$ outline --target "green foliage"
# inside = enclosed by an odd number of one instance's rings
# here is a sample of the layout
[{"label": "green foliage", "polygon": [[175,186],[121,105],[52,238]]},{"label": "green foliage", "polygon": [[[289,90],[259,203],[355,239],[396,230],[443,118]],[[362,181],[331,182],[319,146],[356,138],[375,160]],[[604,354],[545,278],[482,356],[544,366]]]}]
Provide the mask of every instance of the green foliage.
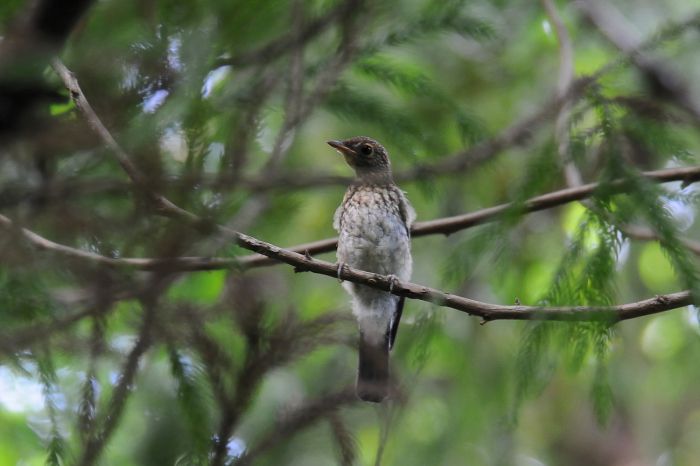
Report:
[{"label": "green foliage", "polygon": [[61,466],[67,463],[66,452],[66,442],[62,435],[60,427],[58,424],[58,409],[55,400],[56,394],[55,385],[57,381],[56,373],[54,367],[50,354],[46,354],[37,358],[37,366],[40,380],[43,387],[44,404],[50,421],[50,430],[45,440],[47,453],[46,464],[52,466]]},{"label": "green foliage", "polygon": [[[592,353],[596,361],[596,369],[591,388],[591,398],[599,422],[604,425],[610,412],[610,391],[605,378],[606,366],[611,338],[613,316],[601,310],[598,321],[566,324],[547,322],[529,324],[525,329],[516,364],[516,410],[523,403],[524,399],[538,393],[553,374],[553,370],[561,358],[566,362],[566,366],[570,373],[577,373],[582,369],[585,359]],[[621,249],[621,233],[589,210],[588,217],[580,226],[553,279],[550,290],[540,303],[549,306],[599,306],[604,308],[614,303],[614,285],[616,260]],[[596,207],[604,211],[605,205],[599,202]]]},{"label": "green foliage", "polygon": [[47,292],[46,284],[36,278],[32,271],[19,269],[10,270],[7,266],[0,269],[0,312],[6,325],[38,321],[51,315],[53,307]]},{"label": "green foliage", "polygon": [[325,104],[329,110],[343,119],[360,123],[364,125],[370,125],[381,130],[390,140],[404,151],[410,153],[416,142],[421,140],[421,130],[416,126],[397,109],[389,107],[375,96],[362,92],[355,91],[350,88],[341,86],[329,95]]},{"label": "green foliage", "polygon": [[527,161],[523,169],[524,173],[513,190],[510,204],[501,215],[499,222],[481,227],[470,237],[455,248],[446,263],[443,276],[445,281],[452,286],[469,278],[481,260],[488,256],[495,258],[495,262],[501,273],[505,273],[510,263],[510,258],[512,253],[511,234],[523,217],[525,201],[542,192],[556,180],[559,173],[556,160],[556,148],[552,141],[547,141],[537,150],[537,154]]},{"label": "green foliage", "polygon": [[[58,53],[77,78],[84,95],[110,137],[76,104],[40,100],[8,130],[0,123],[0,262],[0,465],[31,464],[366,464],[611,464],[622,461],[604,445],[630,445],[628,463],[700,464],[699,319],[695,307],[622,322],[608,308],[686,289],[700,297],[698,197],[692,178],[661,184],[641,173],[696,163],[700,147],[697,117],[683,99],[683,84],[696,94],[698,11],[688,2],[612,4],[647,37],[638,50],[658,54],[650,62],[678,74],[680,97],[653,80],[626,55],[615,50],[578,8],[556,5],[573,43],[575,78],[568,102],[553,102],[561,59],[552,19],[537,2],[441,0],[371,1],[196,0],[132,2],[96,1]],[[332,219],[352,170],[323,141],[359,135],[375,137],[389,149],[394,176],[424,221],[462,215],[507,203],[498,215],[449,237],[413,235],[413,282],[484,302],[559,307],[596,306],[584,318],[574,310],[569,321],[481,322],[465,314],[408,299],[392,357],[393,400],[376,408],[356,401],[357,326],[342,288],[332,277],[295,271],[289,266],[191,270],[192,263],[249,255],[216,227],[222,224],[283,248],[333,236]],[[0,5],[0,104],[24,87],[8,81],[8,47],[27,45],[12,34],[29,2],[10,1]],[[584,184],[598,183],[591,196],[529,213],[531,197],[568,188],[575,170]],[[129,158],[145,176],[146,183],[134,183],[114,156]],[[203,220],[184,222],[158,194]],[[48,66],[43,75],[50,90],[64,85]],[[142,259],[118,266],[105,259]],[[333,252],[317,258],[334,262]]]},{"label": "green foliage", "polygon": [[189,461],[195,464],[205,464],[206,454],[209,445],[210,439],[207,433],[210,427],[209,416],[207,405],[206,389],[202,381],[202,369],[194,364],[190,358],[184,357],[175,349],[170,349],[169,354],[172,375],[177,382],[177,398],[186,419],[192,445],[192,454]]}]

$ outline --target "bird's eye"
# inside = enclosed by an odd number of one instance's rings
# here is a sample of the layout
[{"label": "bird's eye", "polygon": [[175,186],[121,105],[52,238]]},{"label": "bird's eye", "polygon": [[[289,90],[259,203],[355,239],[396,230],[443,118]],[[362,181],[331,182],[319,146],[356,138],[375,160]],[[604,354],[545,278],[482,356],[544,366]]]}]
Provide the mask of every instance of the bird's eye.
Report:
[{"label": "bird's eye", "polygon": [[361,153],[366,156],[368,156],[372,154],[373,150],[372,146],[367,144],[364,144],[361,149]]}]

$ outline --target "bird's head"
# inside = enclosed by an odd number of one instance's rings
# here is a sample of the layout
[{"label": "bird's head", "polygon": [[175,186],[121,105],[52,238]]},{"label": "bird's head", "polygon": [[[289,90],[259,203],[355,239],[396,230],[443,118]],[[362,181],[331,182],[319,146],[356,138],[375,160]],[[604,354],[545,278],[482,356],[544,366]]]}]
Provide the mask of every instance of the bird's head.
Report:
[{"label": "bird's head", "polygon": [[368,137],[361,136],[341,141],[327,141],[327,143],[343,155],[347,164],[354,169],[357,179],[375,180],[380,181],[385,178],[391,181],[391,171],[389,157],[385,148],[378,142]]}]

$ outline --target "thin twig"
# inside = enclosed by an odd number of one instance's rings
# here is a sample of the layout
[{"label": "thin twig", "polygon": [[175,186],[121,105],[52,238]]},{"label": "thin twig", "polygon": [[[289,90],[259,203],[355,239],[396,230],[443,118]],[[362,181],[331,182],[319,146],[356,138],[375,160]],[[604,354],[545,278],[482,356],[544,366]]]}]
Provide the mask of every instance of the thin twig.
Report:
[{"label": "thin twig", "polygon": [[[91,252],[59,244],[45,238],[32,231],[25,228],[20,228],[22,235],[37,249],[45,251],[53,251],[71,257],[110,267],[132,267],[139,270],[148,271],[173,272],[177,271],[181,272],[232,269],[241,269],[238,259],[234,258],[192,257],[162,258],[112,258]],[[0,215],[0,227],[9,228],[15,228],[14,223],[7,217]]]}]

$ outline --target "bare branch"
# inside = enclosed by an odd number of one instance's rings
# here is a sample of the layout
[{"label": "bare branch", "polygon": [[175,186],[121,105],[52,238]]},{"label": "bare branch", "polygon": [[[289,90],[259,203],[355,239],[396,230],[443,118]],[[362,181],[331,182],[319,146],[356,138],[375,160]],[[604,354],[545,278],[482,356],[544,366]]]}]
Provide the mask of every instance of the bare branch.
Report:
[{"label": "bare branch", "polygon": [[[87,251],[59,244],[45,238],[25,228],[20,228],[21,232],[30,243],[39,250],[56,252],[67,256],[85,260],[111,267],[129,266],[144,271],[179,272],[231,269],[240,269],[239,259],[233,258],[187,257],[152,259],[154,258],[111,258]],[[15,227],[12,221],[0,214],[0,227],[9,228]]]},{"label": "bare branch", "polygon": [[[664,296],[660,296],[635,303],[607,307],[593,306],[546,307],[532,306],[506,306],[489,304],[454,295],[435,289],[407,282],[392,285],[392,278],[354,269],[344,268],[342,272],[342,279],[412,299],[416,299],[465,312],[472,315],[481,317],[484,321],[499,320],[540,320],[583,321],[605,319],[615,322],[661,312],[690,305],[693,301],[690,292],[686,291]],[[295,266],[296,271],[307,271],[337,278],[338,272],[337,265],[276,247],[247,236],[238,234],[242,237],[238,244],[245,244],[245,248],[253,248],[258,252],[276,260]]]},{"label": "bare branch", "polygon": [[559,13],[553,0],[541,0],[541,2],[558,38],[560,57],[560,64],[557,90],[557,94],[560,98],[566,95],[573,82],[574,76],[574,66],[573,45],[565,24]]}]

